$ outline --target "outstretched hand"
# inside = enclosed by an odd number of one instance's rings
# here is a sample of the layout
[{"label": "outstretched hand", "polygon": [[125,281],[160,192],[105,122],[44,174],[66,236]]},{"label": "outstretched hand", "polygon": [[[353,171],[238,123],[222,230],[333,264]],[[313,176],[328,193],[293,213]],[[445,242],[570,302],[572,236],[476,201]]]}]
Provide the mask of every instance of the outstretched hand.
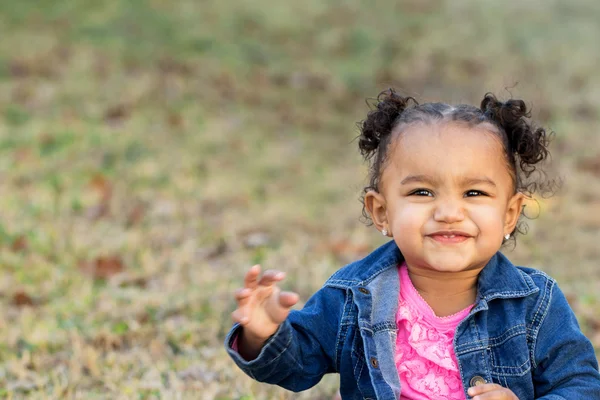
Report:
[{"label": "outstretched hand", "polygon": [[285,275],[282,271],[267,270],[260,277],[260,265],[255,265],[245,274],[244,287],[236,290],[235,295],[237,303],[237,308],[232,314],[232,319],[242,325],[243,329],[238,342],[239,353],[247,359],[256,357],[265,341],[276,332],[279,326],[287,317],[292,306],[298,302],[299,296],[292,292],[284,292],[275,284],[285,279]]}]

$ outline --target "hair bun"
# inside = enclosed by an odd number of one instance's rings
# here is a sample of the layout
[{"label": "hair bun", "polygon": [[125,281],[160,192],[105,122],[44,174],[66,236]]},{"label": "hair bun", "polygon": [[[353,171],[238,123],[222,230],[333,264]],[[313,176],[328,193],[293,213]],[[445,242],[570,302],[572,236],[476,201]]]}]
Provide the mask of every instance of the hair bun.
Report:
[{"label": "hair bun", "polygon": [[367,115],[367,117],[360,125],[359,148],[363,156],[367,159],[372,157],[379,146],[383,138],[390,134],[396,120],[409,105],[411,102],[415,105],[419,104],[413,97],[403,97],[397,94],[391,87],[390,89],[383,91],[377,96],[375,106]]},{"label": "hair bun", "polygon": [[507,133],[509,129],[527,122],[523,119],[530,116],[524,101],[519,99],[511,99],[505,102],[499,101],[492,93],[487,93],[481,103],[481,110],[491,119],[504,128],[508,128]]},{"label": "hair bun", "polygon": [[500,102],[492,93],[487,93],[481,103],[481,110],[486,116],[504,130],[507,136],[510,152],[519,156],[520,165],[523,171],[527,173],[534,170],[533,165],[545,159],[548,155],[547,147],[549,140],[544,129],[536,127],[528,121],[530,114],[524,101],[519,99],[511,99],[505,102]]}]

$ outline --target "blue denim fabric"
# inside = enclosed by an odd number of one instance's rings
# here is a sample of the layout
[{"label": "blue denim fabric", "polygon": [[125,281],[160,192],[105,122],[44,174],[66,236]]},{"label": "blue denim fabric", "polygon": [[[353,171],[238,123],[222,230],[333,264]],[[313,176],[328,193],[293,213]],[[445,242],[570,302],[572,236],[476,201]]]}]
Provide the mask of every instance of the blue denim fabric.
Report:
[{"label": "blue denim fabric", "polygon": [[[236,324],[226,337],[225,343],[228,353],[243,371],[256,380],[278,385],[293,391],[300,391],[312,387],[327,373],[339,373],[342,399],[400,399],[401,388],[394,360],[396,333],[395,319],[399,288],[397,268],[404,258],[393,240],[364,258],[339,270],[314,294],[300,311],[292,311],[287,319],[267,342],[256,359],[246,362],[230,345],[241,327]],[[456,328],[454,346],[465,391],[477,380],[496,383],[509,388],[521,399],[600,399],[600,375],[592,344],[581,332],[574,314],[554,280],[541,271],[515,266],[499,251],[479,274],[477,301],[470,313]]]}]

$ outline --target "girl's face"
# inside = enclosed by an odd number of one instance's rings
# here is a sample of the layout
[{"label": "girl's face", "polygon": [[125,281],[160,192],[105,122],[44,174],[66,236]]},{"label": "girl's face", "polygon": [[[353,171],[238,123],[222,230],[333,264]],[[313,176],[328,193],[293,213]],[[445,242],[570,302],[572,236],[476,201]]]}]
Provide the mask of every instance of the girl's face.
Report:
[{"label": "girl's face", "polygon": [[365,202],[375,224],[380,230],[385,229],[390,232],[410,267],[429,269],[445,272],[481,269],[500,248],[505,235],[512,232],[518,220],[524,197],[520,192],[516,195],[500,141],[482,126],[471,128],[459,124],[447,123],[430,125],[420,124],[408,128],[389,146],[387,158],[380,181],[380,192],[371,191],[365,195]]}]

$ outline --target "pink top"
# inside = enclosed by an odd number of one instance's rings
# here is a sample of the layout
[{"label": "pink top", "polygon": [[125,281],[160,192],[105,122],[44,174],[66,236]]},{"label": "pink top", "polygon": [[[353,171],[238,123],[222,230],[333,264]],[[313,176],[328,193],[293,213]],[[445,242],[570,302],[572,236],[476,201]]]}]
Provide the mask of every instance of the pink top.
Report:
[{"label": "pink top", "polygon": [[464,391],[453,348],[453,340],[456,327],[470,312],[472,305],[452,315],[439,318],[421,296],[413,285],[408,274],[407,266],[404,262],[399,269],[400,285],[399,304],[396,321],[398,331],[397,335],[395,361],[401,384],[401,399],[411,400],[446,399],[465,399]]}]

